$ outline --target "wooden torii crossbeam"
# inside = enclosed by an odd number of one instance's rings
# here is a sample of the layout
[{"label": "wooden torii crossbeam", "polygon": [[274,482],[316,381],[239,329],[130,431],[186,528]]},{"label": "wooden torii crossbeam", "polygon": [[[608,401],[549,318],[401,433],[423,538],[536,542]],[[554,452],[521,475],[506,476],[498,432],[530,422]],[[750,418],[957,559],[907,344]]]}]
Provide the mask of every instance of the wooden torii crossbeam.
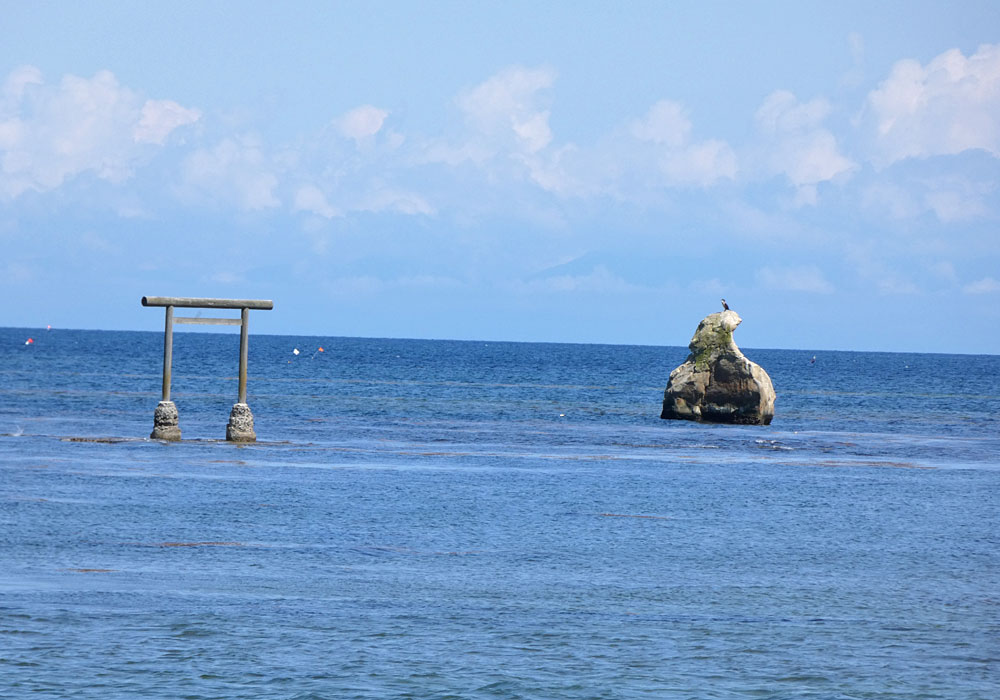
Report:
[{"label": "wooden torii crossbeam", "polygon": [[[232,410],[226,432],[226,439],[235,442],[254,442],[256,438],[252,415],[246,399],[248,348],[248,324],[249,310],[272,310],[274,303],[270,300],[255,300],[143,296],[141,300],[142,305],[148,307],[165,307],[164,356],[163,366],[162,397],[154,413],[154,427],[150,438],[175,441],[181,438],[178,412],[170,396],[173,332],[173,324],[224,325],[241,325],[240,349],[238,399]],[[190,308],[241,309],[241,319],[223,318],[174,317],[174,307]]]}]

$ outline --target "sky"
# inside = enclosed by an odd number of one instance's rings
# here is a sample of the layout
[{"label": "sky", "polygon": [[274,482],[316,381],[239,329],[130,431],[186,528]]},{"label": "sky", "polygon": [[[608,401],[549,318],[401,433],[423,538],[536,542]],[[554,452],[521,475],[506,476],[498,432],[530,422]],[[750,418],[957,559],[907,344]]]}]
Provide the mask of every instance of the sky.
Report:
[{"label": "sky", "polygon": [[994,2],[518,2],[0,2],[0,326],[161,330],[162,310],[140,307],[143,295],[272,299],[275,310],[251,313],[250,333],[668,345],[686,345],[701,318],[727,303],[744,318],[735,338],[742,347],[1000,354],[1000,4]]}]

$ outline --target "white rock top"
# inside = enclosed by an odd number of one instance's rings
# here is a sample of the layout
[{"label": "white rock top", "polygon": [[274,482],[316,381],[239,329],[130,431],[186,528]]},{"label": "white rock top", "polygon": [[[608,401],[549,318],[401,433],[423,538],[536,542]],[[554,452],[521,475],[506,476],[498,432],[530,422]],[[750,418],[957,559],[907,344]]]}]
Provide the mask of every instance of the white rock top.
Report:
[{"label": "white rock top", "polygon": [[726,350],[742,356],[732,337],[732,332],[741,324],[742,319],[735,311],[726,310],[708,315],[701,321],[688,346],[690,351],[696,355],[713,350]]}]

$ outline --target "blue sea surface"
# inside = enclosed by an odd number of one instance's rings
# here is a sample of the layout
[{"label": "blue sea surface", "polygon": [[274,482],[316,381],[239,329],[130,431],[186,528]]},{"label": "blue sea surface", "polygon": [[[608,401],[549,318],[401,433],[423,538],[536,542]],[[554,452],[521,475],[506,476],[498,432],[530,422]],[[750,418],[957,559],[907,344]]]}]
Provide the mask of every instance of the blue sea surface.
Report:
[{"label": "blue sea surface", "polygon": [[17,329],[0,329],[0,698],[997,698],[1000,692],[1000,356],[743,350],[771,374],[778,397],[774,422],[768,427],[707,425],[658,419],[667,375],[686,358],[686,348],[250,335],[248,401],[254,413],[258,443],[240,446],[222,440],[237,390],[238,334],[175,333],[172,391],[184,440],[173,444],[148,439],[161,386],[162,333]]}]

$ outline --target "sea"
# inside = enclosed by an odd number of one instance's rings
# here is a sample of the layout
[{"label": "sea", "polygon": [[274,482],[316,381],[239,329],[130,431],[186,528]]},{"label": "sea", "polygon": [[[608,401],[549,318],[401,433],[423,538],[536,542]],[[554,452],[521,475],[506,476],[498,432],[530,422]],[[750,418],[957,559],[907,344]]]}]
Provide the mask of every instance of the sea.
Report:
[{"label": "sea", "polygon": [[644,698],[991,699],[1000,694],[1000,356],[743,349],[771,375],[778,398],[770,426],[711,425],[659,419],[668,373],[686,359],[685,347],[250,335],[248,396],[258,442],[241,446],[224,441],[229,412],[237,397],[239,333],[175,332],[172,393],[184,438],[176,444],[148,439],[161,394],[163,333],[3,328],[0,332],[0,698],[372,699],[381,698]]}]

